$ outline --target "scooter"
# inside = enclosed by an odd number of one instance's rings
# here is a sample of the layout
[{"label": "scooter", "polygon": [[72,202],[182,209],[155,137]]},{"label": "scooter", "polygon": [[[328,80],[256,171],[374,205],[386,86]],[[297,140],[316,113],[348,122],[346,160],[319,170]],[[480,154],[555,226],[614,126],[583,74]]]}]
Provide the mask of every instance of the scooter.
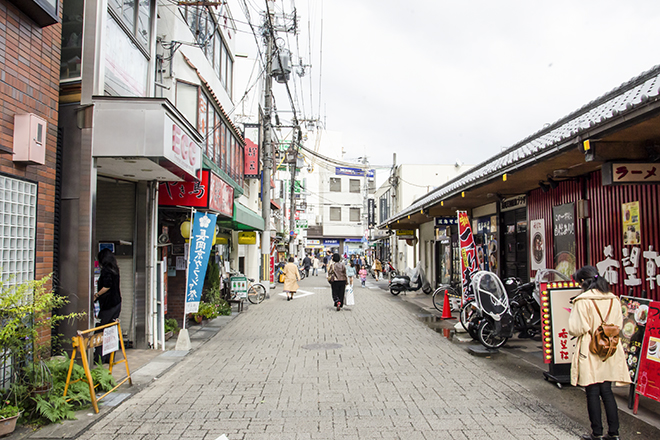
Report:
[{"label": "scooter", "polygon": [[514,328],[514,322],[510,307],[508,295],[502,282],[494,273],[487,271],[479,271],[471,276],[470,287],[475,299],[475,310],[468,323],[468,330],[470,334],[476,334],[480,343],[490,349],[497,349],[504,345],[513,334]]},{"label": "scooter", "polygon": [[427,281],[420,263],[419,262],[414,270],[407,270],[410,275],[396,275],[390,282],[390,292],[395,296],[402,292],[418,291],[421,288],[424,293],[429,294],[433,291],[428,281]]}]

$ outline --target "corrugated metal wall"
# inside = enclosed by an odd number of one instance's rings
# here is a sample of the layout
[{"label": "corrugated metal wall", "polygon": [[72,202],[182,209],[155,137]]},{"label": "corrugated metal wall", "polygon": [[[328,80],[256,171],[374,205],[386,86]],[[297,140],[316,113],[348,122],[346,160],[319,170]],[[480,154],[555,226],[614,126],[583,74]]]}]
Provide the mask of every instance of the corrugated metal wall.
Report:
[{"label": "corrugated metal wall", "polygon": [[[618,283],[611,287],[616,294],[628,294],[629,288],[623,283],[626,276],[623,266],[623,234],[622,203],[639,201],[641,235],[640,256],[636,274],[642,281],[642,285],[633,288],[633,296],[642,296],[642,290],[647,290],[649,298],[660,299],[660,287],[655,283],[655,289],[651,289],[648,279],[647,262],[641,255],[652,246],[654,251],[660,251],[660,231],[658,207],[660,203],[660,194],[656,185],[602,186],[600,171],[591,174],[584,182],[570,181],[561,182],[559,187],[544,194],[540,189],[530,192],[528,199],[528,215],[530,220],[545,219],[546,246],[546,264],[551,267],[554,257],[552,207],[584,199],[588,200],[590,216],[585,220],[576,219],[576,264],[577,268],[587,264],[595,265],[599,262],[605,260],[604,250],[606,246],[611,245],[613,250],[612,258],[620,263],[618,271]],[[656,274],[660,274],[660,269],[656,268]]]}]

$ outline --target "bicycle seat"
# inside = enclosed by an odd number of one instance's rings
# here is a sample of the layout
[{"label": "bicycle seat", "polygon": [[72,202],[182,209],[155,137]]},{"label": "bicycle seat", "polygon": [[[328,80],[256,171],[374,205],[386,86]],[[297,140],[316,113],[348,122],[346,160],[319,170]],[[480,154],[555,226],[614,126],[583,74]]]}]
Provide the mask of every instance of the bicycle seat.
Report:
[{"label": "bicycle seat", "polygon": [[255,282],[255,279],[248,278],[248,281],[251,282]]}]

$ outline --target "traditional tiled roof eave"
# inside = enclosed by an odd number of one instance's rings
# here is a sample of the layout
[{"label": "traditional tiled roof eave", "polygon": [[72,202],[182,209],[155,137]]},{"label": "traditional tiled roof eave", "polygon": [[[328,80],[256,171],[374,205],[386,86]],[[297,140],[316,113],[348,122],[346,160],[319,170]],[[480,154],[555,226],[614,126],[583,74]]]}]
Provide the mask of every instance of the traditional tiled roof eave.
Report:
[{"label": "traditional tiled roof eave", "polygon": [[574,146],[577,139],[586,131],[608,123],[613,119],[633,111],[650,100],[660,100],[660,64],[596,99],[547,127],[535,133],[485,161],[414,201],[409,207],[395,214],[377,227],[384,228],[393,223],[434,204],[442,199],[450,197],[468,189],[499,177],[506,173],[531,165]]}]

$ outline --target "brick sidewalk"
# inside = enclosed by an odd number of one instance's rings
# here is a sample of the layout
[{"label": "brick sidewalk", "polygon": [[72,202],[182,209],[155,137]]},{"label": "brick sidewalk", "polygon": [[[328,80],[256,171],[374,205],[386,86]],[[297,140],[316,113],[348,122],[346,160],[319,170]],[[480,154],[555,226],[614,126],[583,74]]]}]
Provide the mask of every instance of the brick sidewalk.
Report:
[{"label": "brick sidewalk", "polygon": [[520,386],[489,370],[483,359],[472,357],[418,321],[388,293],[381,290],[356,287],[356,305],[338,312],[333,309],[329,286],[323,276],[307,278],[299,284],[303,291],[290,303],[280,294],[281,286],[262,304],[252,306],[210,340],[145,389],[117,408],[78,438],[85,439],[166,439],[193,438],[213,440],[224,434],[231,440],[286,439],[576,439],[583,430],[546,403],[541,402]]}]

